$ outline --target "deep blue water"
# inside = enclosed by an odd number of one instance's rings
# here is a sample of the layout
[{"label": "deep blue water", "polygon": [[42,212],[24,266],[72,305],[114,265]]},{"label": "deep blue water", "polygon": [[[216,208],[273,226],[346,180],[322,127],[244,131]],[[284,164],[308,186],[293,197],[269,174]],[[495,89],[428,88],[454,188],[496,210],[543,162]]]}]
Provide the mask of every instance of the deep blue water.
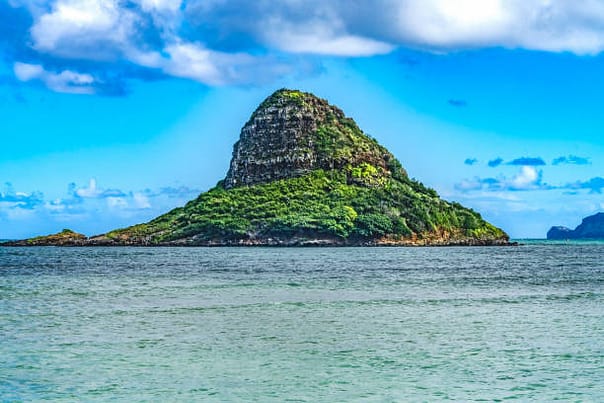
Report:
[{"label": "deep blue water", "polygon": [[506,399],[552,401],[604,401],[604,243],[553,244],[541,242],[515,247],[419,248],[0,248],[0,401],[62,400],[67,401],[117,400],[124,401],[426,401],[443,400],[466,401]]}]

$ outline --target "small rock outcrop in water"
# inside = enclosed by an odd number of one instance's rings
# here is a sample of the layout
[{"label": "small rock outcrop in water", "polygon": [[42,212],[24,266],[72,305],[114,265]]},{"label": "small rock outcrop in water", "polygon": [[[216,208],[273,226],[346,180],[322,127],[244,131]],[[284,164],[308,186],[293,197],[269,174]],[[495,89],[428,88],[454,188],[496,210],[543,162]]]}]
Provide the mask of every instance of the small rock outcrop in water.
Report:
[{"label": "small rock outcrop in water", "polygon": [[[235,145],[229,170],[224,180],[183,207],[175,209],[149,222],[85,239],[59,243],[52,238],[37,238],[53,245],[204,245],[211,246],[258,245],[508,245],[508,237],[503,231],[484,221],[479,214],[456,203],[442,200],[435,191],[410,178],[395,157],[375,140],[363,133],[356,123],[339,109],[308,93],[283,89],[274,93],[259,106],[242,129],[240,139]],[[31,245],[30,239],[11,244]]]},{"label": "small rock outcrop in water", "polygon": [[87,245],[88,239],[85,235],[77,233],[69,229],[65,229],[60,232],[55,234],[37,237],[19,241],[13,241],[4,243],[3,245],[26,246],[43,246],[47,245],[66,246]]},{"label": "small rock outcrop in water", "polygon": [[562,226],[555,226],[550,229],[547,234],[547,239],[556,240],[587,239],[604,239],[604,213],[601,212],[582,219],[582,223],[573,230]]}]

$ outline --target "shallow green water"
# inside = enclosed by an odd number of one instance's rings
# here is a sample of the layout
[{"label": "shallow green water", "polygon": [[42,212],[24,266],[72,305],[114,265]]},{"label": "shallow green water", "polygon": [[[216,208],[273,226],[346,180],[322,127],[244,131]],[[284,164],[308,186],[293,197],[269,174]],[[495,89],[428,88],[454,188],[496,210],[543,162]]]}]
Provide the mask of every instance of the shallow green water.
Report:
[{"label": "shallow green water", "polygon": [[0,248],[0,396],[2,401],[62,400],[181,401],[463,401],[504,399],[533,400],[604,401],[604,244],[551,245],[542,243],[516,247],[462,248]]}]

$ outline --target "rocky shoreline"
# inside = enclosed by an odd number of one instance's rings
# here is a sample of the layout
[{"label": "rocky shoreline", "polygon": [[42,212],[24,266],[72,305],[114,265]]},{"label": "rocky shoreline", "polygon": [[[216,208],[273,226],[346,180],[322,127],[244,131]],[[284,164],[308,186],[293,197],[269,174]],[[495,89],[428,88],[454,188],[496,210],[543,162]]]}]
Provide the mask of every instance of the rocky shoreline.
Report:
[{"label": "rocky shoreline", "polygon": [[169,242],[160,243],[121,241],[109,238],[103,235],[89,237],[66,229],[59,233],[47,236],[1,243],[0,246],[9,247],[38,247],[45,246],[68,247],[205,247],[236,247],[240,246],[251,247],[379,247],[387,246],[392,247],[426,247],[449,246],[515,246],[519,243],[503,239],[481,239],[466,237],[440,237],[428,236],[424,238],[413,237],[396,239],[387,237],[376,239],[340,239],[333,237],[324,237],[320,235],[313,237],[308,236],[302,237],[271,237],[244,239],[215,239],[211,240],[193,239],[185,239]]}]

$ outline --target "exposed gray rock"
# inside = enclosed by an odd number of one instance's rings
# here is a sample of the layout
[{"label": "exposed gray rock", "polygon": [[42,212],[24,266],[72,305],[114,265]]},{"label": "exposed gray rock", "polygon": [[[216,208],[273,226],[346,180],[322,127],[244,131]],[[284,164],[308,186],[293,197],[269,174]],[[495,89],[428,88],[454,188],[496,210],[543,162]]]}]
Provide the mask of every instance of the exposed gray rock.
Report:
[{"label": "exposed gray rock", "polygon": [[[349,125],[352,131],[360,131],[352,119],[348,119],[339,108],[329,105],[327,101],[303,92],[283,89],[276,92],[261,104],[242,129],[239,141],[235,144],[230,166],[224,182],[224,187],[228,189],[239,186],[267,183],[279,179],[298,177],[317,169],[339,169],[349,164],[353,166],[362,161],[368,162],[388,172],[388,162],[395,159],[387,150],[377,144],[353,144],[354,136],[343,138],[330,135],[330,128]],[[332,152],[337,147],[338,153]]]}]

